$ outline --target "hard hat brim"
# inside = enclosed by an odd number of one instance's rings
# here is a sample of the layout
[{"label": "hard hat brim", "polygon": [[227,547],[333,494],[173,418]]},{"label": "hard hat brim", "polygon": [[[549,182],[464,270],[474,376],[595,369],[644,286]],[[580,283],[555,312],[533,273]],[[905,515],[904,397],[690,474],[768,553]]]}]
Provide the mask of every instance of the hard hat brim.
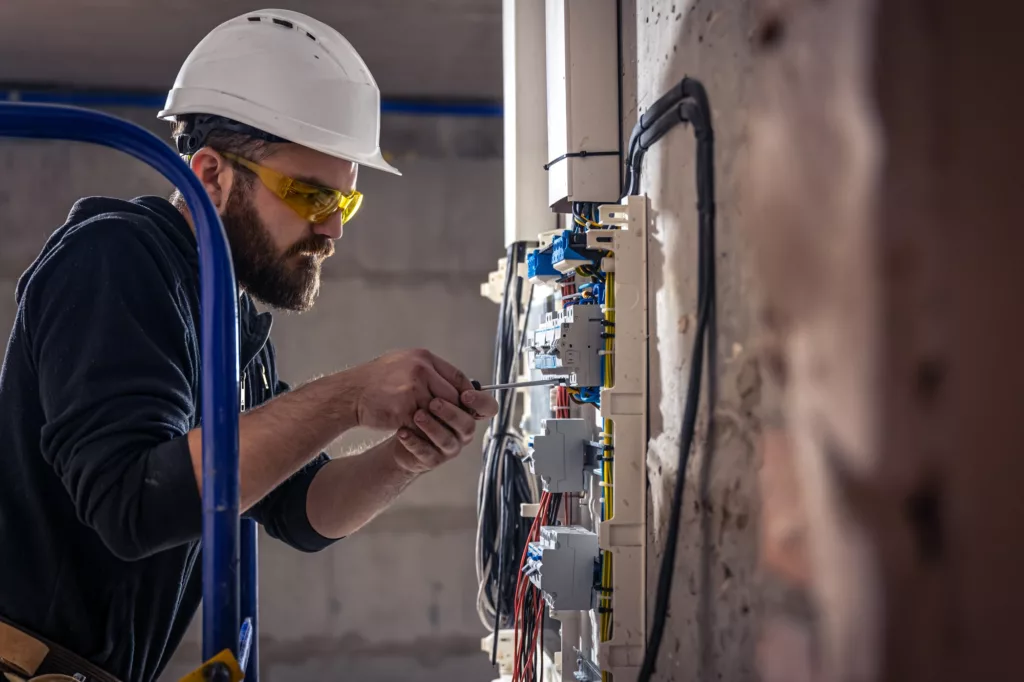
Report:
[{"label": "hard hat brim", "polygon": [[363,152],[357,151],[359,142],[340,134],[291,118],[270,110],[257,103],[226,93],[203,88],[181,87],[170,90],[164,109],[157,114],[159,119],[170,120],[179,115],[190,114],[210,114],[223,116],[254,127],[310,149],[363,166],[400,176],[401,172],[386,161],[379,148]]}]

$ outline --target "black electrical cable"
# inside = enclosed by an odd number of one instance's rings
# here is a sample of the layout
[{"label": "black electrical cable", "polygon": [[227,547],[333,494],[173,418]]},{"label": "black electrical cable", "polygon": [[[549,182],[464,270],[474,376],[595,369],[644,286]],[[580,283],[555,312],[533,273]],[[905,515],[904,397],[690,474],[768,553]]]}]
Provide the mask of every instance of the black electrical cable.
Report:
[{"label": "black electrical cable", "polygon": [[576,220],[573,223],[573,230],[577,232],[582,229],[578,221],[586,222],[583,216],[583,204],[580,202],[573,202],[571,205],[572,214]]},{"label": "black electrical cable", "polygon": [[[491,664],[496,665],[500,625],[500,617],[502,612],[500,599],[495,600],[492,649],[491,654]],[[502,491],[504,502],[499,510],[500,518],[500,527],[505,529],[507,522],[508,508],[511,503],[513,491],[513,486],[503,486]],[[507,550],[504,543],[499,541],[497,551],[499,572],[504,565],[504,557]],[[506,456],[503,460],[503,473],[502,480],[507,480],[510,474],[510,467],[511,459]]]},{"label": "black electrical cable", "polygon": [[[491,422],[484,448],[478,491],[477,565],[480,588],[478,607],[485,625],[494,628],[496,646],[499,629],[512,626],[519,558],[529,533],[529,525],[525,524],[519,513],[520,504],[534,501],[528,473],[522,460],[523,444],[510,427],[515,401],[514,391],[501,391],[496,395],[499,405],[498,413]],[[493,376],[495,383],[508,383],[514,379],[515,369],[525,342],[525,334],[517,335],[520,320],[530,312],[533,297],[531,288],[523,311],[523,280],[518,274],[519,265],[525,258],[525,243],[515,243],[508,248],[502,299],[498,317]]]},{"label": "black electrical cable", "polygon": [[679,122],[689,120],[687,114],[681,111],[678,105],[686,100],[692,100],[701,111],[706,112],[706,120],[710,123],[710,108],[705,89],[699,81],[685,76],[679,83],[668,91],[649,107],[633,128],[627,148],[626,165],[626,180],[622,192],[623,196],[635,195],[639,193],[642,161],[646,152],[664,133],[648,137],[646,145],[642,143],[643,134],[660,122],[663,117],[669,117],[665,122],[669,128]]},{"label": "black electrical cable", "polygon": [[[497,459],[491,448],[499,448],[500,437],[493,432],[484,449],[484,465],[482,469],[478,491],[478,523],[479,549],[482,555],[479,566],[490,568],[488,576],[477,576],[485,583],[483,596],[497,617],[505,610],[500,595],[500,586],[496,585],[495,575],[499,567],[492,563],[495,558],[495,547],[486,541],[496,536],[497,529],[494,525],[494,512],[498,512],[500,528],[501,524],[500,506],[497,510],[492,497],[495,491],[492,483],[495,479]],[[493,364],[496,376],[501,375],[503,342],[506,335],[508,312],[511,303],[509,295],[514,272],[515,244],[509,246],[507,256],[507,264],[501,304],[499,310]],[[491,425],[493,430],[501,427],[495,418]]]},{"label": "black electrical cable", "polygon": [[687,468],[695,434],[705,354],[714,354],[716,296],[714,245],[715,221],[713,152],[713,134],[710,108],[704,88],[698,81],[686,78],[652,106],[637,125],[629,145],[629,194],[639,193],[640,167],[644,153],[674,125],[681,122],[689,122],[693,127],[697,143],[696,179],[698,200],[698,312],[691,356],[686,398],[681,427],[677,470],[664,552],[659,569],[651,628],[637,682],[651,681],[664,633],[672,587]]},{"label": "black electrical cable", "polygon": [[624,77],[623,59],[622,0],[616,0],[616,34],[617,84],[618,128],[617,142],[619,149],[619,187],[624,184],[624,161],[626,157],[622,148],[623,142],[623,94],[622,85]]}]

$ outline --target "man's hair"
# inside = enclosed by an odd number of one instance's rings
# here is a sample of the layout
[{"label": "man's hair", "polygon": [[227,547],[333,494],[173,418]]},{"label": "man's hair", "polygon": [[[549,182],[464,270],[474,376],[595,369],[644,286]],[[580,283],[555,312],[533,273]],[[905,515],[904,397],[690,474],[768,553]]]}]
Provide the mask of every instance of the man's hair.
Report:
[{"label": "man's hair", "polygon": [[[220,152],[231,153],[258,162],[272,154],[272,143],[257,138],[243,132],[214,128],[207,133],[201,147],[210,147]],[[178,115],[171,123],[172,140],[186,134],[194,127],[197,115],[193,114]],[[176,188],[170,197],[170,201],[181,213],[187,209],[186,203],[180,191]],[[248,191],[254,181],[253,173],[245,172],[239,174],[242,189]]]}]

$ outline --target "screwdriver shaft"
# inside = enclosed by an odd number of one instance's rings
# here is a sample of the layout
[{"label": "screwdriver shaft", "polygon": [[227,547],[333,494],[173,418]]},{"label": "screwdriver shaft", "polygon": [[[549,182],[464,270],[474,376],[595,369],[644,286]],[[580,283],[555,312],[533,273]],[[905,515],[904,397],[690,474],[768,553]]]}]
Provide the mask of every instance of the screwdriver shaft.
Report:
[{"label": "screwdriver shaft", "polygon": [[491,391],[508,389],[513,388],[521,388],[537,386],[545,386],[564,385],[567,381],[563,378],[556,378],[552,379],[546,379],[490,385],[483,385],[477,386],[478,382],[474,382],[476,390],[485,391]]}]

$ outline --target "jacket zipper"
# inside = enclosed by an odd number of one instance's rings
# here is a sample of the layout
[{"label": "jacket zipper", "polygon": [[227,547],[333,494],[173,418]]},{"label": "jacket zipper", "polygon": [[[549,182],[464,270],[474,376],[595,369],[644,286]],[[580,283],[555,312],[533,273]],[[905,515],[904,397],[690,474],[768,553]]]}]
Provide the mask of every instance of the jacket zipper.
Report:
[{"label": "jacket zipper", "polygon": [[[241,373],[240,382],[241,393],[240,400],[240,411],[245,412],[247,408],[251,406],[252,398],[248,393],[247,379],[248,373],[247,368]],[[259,365],[263,385],[265,390],[269,392],[270,388],[265,366],[262,364]]]},{"label": "jacket zipper", "polygon": [[244,370],[241,374],[241,385],[240,408],[240,412],[245,412],[247,407],[246,374]]}]

